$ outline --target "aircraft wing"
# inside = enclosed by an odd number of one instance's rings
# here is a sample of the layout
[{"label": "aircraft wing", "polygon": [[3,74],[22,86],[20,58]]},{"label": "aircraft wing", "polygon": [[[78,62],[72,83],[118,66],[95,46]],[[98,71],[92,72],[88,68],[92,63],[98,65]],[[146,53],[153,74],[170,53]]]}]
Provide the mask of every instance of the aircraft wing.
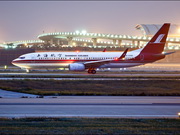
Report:
[{"label": "aircraft wing", "polygon": [[121,60],[125,58],[126,54],[127,54],[128,48],[127,48],[119,58],[115,59],[107,59],[103,60],[93,61],[85,62],[84,64],[86,68],[91,67],[92,67],[96,68],[104,64],[108,63],[112,61],[116,61],[114,60],[118,61],[116,60]]}]

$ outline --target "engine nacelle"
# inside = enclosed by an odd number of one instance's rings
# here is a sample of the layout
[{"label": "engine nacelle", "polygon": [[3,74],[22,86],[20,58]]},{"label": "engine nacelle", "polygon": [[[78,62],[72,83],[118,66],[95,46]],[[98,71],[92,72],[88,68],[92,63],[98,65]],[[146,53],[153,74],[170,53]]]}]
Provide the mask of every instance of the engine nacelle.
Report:
[{"label": "engine nacelle", "polygon": [[85,69],[85,65],[81,63],[74,63],[69,65],[69,70],[72,71],[84,71]]}]

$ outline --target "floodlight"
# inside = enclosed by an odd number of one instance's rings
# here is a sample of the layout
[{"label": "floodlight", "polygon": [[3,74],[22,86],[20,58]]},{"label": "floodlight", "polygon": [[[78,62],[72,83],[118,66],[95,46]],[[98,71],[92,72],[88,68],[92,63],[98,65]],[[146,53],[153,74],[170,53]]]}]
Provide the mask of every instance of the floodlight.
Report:
[{"label": "floodlight", "polygon": [[88,32],[86,30],[82,30],[81,32],[82,34],[86,34]]},{"label": "floodlight", "polygon": [[77,30],[75,31],[77,35],[78,34],[81,33]]}]

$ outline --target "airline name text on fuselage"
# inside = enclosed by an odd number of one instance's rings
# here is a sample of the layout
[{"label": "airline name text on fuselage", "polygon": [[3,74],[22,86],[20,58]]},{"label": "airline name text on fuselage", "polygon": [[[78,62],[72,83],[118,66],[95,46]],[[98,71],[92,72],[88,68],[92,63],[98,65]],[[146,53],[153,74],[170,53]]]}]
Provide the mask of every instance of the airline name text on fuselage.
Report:
[{"label": "airline name text on fuselage", "polygon": [[[62,54],[37,54],[37,57],[62,57]],[[66,57],[88,57],[90,55],[63,55]]]}]

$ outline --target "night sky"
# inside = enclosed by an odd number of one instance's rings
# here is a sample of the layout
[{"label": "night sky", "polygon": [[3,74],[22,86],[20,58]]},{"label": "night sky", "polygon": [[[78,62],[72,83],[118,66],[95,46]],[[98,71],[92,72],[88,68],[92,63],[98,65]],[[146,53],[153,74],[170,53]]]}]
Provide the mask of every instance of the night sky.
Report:
[{"label": "night sky", "polygon": [[33,1],[25,2],[22,1],[18,2],[6,1],[8,2],[2,1],[0,3],[0,42],[8,41],[27,40],[31,40],[36,39],[39,34],[51,32],[73,32],[77,30],[81,30],[85,29],[87,32],[102,33],[122,34],[137,35],[141,35],[141,32],[136,30],[135,27],[138,24],[162,24],[166,22],[174,24],[180,24],[180,1],[153,1],[149,2],[141,1],[116,1],[112,2],[108,1],[84,1],[86,2],[78,1],[56,1],[52,2],[48,1],[41,1],[37,2]]}]

